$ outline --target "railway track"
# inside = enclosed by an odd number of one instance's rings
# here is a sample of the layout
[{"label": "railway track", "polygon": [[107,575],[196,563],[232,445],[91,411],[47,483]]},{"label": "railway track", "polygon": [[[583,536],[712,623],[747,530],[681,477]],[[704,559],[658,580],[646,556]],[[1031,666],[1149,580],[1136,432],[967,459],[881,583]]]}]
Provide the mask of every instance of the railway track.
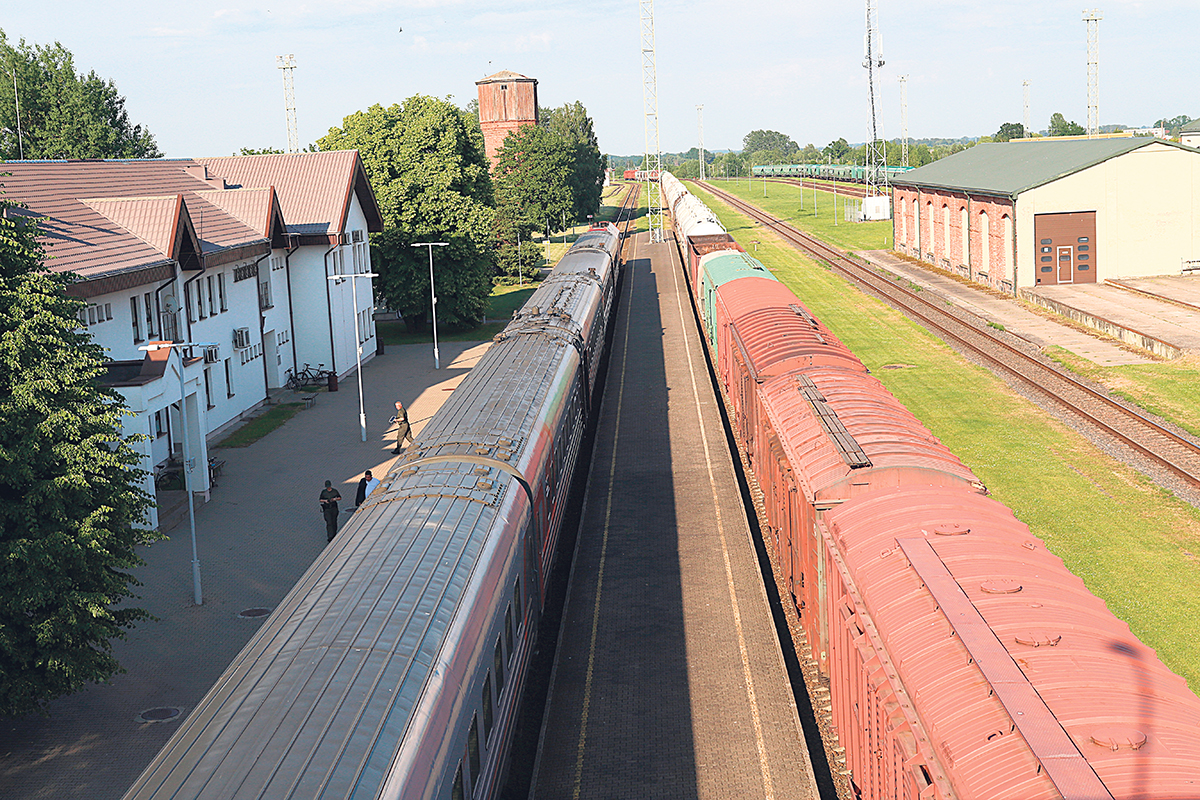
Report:
[{"label": "railway track", "polygon": [[1002,339],[976,316],[921,296],[843,254],[838,250],[714,186],[706,183],[700,185],[740,212],[772,228],[794,246],[815,257],[898,308],[946,340],[978,358],[997,374],[1018,384],[1080,422],[1129,448],[1152,465],[1193,487],[1200,490],[1200,444],[1163,426],[1138,410],[1077,379],[1063,369]]}]

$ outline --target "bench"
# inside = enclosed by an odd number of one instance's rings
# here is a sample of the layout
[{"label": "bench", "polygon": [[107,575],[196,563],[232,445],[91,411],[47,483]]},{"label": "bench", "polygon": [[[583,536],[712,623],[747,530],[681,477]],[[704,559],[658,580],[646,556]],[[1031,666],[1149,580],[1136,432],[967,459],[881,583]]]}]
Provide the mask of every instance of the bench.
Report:
[{"label": "bench", "polygon": [[210,484],[214,487],[218,486],[217,478],[221,475],[226,464],[226,460],[210,458],[209,463]]},{"label": "bench", "polygon": [[308,409],[312,408],[315,403],[317,396],[314,392],[311,394],[307,394],[303,396],[304,408]]}]

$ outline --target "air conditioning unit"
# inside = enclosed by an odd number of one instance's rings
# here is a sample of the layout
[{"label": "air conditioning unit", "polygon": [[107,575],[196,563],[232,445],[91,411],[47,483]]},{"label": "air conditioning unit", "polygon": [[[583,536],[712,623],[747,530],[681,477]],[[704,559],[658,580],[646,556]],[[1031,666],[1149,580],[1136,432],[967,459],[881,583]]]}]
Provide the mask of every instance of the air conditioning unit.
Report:
[{"label": "air conditioning unit", "polygon": [[250,335],[250,329],[247,327],[234,328],[234,347],[240,349],[248,348],[251,344]]},{"label": "air conditioning unit", "polygon": [[204,348],[204,362],[210,364],[217,363],[219,360],[219,345],[213,345]]},{"label": "air conditioning unit", "polygon": [[338,245],[345,245],[350,243],[350,237],[348,233],[342,233],[338,235]]}]

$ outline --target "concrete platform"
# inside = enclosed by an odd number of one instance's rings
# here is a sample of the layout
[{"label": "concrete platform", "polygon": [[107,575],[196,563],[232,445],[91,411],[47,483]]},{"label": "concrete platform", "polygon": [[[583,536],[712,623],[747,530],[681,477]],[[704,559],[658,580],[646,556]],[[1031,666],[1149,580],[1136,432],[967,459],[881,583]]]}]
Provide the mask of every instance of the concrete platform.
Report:
[{"label": "concrete platform", "polygon": [[[147,564],[134,571],[142,583],[137,604],[157,618],[141,624],[113,648],[126,673],[50,704],[50,717],[0,718],[0,796],[7,800],[118,800],[266,618],[240,619],[239,611],[254,607],[273,608],[326,546],[325,527],[316,500],[326,478],[334,482],[349,506],[364,468],[381,476],[393,462],[394,437],[388,424],[396,399],[405,402],[415,432],[419,432],[491,343],[440,342],[443,369],[434,371],[431,345],[388,346],[387,353],[364,364],[363,379],[369,441],[361,443],[356,382],[344,380],[341,392],[322,394],[319,402],[251,446],[218,450],[227,465],[209,503],[196,506],[196,528],[205,604],[193,605],[189,527],[186,520],[169,532],[171,538],[138,551]],[[179,707],[181,715],[159,723],[138,721],[140,712],[157,707]]]},{"label": "concrete platform", "polygon": [[669,243],[653,245],[640,233],[631,246],[591,469],[531,794],[539,800],[637,798],[816,798],[817,792],[719,414],[683,279]]},{"label": "concrete platform", "polygon": [[1041,348],[1056,345],[1100,365],[1111,366],[1151,363],[1152,359],[1130,351],[1110,342],[1041,316],[1025,308],[1016,299],[986,292],[900,258],[889,251],[864,251],[856,254],[874,264],[942,295],[959,307],[966,309],[986,320],[1004,326],[1005,330]]}]

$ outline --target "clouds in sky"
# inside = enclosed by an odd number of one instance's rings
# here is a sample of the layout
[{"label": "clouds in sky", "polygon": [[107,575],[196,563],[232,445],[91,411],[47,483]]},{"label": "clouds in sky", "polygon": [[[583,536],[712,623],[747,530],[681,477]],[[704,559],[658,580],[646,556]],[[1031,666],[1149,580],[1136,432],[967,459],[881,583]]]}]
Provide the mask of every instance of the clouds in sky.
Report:
[{"label": "clouds in sky", "polygon": [[[145,0],[112,0],[107,4],[53,1],[8,7],[1,24],[9,38],[45,44],[58,40],[75,54],[77,68],[113,79],[126,97],[131,120],[148,126],[168,157],[224,155],[241,148],[286,145],[282,82],[274,57],[294,53],[298,124],[302,143],[312,142],[355,110],[424,92],[464,104],[475,96],[475,80],[506,68],[537,78],[544,107],[581,100],[593,115],[603,150],[621,155],[642,151],[644,137],[639,12],[637,2],[425,0],[311,0],[305,3],[221,0],[169,5]],[[862,2],[661,0],[655,4],[660,136],[664,151],[687,150],[697,139],[696,104],[704,104],[705,145],[711,149],[738,148],[745,133],[758,127],[783,131],[802,144],[867,137],[866,71],[862,67],[865,8]],[[1033,123],[1040,129],[1056,111],[1082,123],[1086,117],[1086,33],[1081,4],[1059,0],[957,0],[877,0],[886,64],[878,75],[884,135],[900,136],[899,74],[908,74],[909,132],[912,137],[982,136],[1022,117],[1022,80],[1031,81]],[[1094,0],[1105,16],[1100,25],[1100,115],[1102,124],[1146,125],[1182,113],[1200,116],[1196,74],[1187,40],[1200,24],[1200,4],[1175,0]]]}]

